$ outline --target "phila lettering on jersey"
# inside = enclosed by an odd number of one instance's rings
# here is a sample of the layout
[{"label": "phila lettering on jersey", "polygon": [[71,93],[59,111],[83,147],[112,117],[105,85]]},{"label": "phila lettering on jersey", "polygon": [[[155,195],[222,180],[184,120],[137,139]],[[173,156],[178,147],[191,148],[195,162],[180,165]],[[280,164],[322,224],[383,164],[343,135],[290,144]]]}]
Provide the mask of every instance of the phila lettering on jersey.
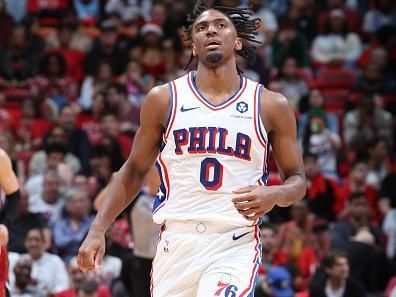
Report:
[{"label": "phila lettering on jersey", "polygon": [[260,99],[263,86],[241,76],[239,89],[228,99],[218,105],[213,105],[199,91],[194,81],[195,71],[190,73],[169,83],[169,87],[171,95],[171,103],[166,130],[163,136],[163,142],[156,164],[160,174],[162,182],[153,206],[154,221],[159,224],[175,220],[181,221],[190,220],[208,222],[224,222],[237,226],[249,226],[253,223],[247,220],[237,212],[231,200],[234,196],[232,191],[244,186],[256,184],[265,185],[268,177],[269,146],[266,133],[260,117]]}]

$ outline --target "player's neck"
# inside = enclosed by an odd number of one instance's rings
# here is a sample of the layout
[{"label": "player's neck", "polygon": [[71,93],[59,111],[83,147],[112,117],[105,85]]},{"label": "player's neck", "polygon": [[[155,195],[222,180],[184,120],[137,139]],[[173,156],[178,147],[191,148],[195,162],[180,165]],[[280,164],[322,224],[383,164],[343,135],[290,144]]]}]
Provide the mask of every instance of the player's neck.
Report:
[{"label": "player's neck", "polygon": [[[223,65],[217,68],[209,68],[202,64],[199,64],[195,78],[195,82],[199,90],[209,99],[214,101],[219,100],[219,101],[232,95],[240,86],[240,77],[237,72],[235,65],[235,63],[232,68],[228,65]],[[219,102],[212,102],[215,103],[221,103]]]}]

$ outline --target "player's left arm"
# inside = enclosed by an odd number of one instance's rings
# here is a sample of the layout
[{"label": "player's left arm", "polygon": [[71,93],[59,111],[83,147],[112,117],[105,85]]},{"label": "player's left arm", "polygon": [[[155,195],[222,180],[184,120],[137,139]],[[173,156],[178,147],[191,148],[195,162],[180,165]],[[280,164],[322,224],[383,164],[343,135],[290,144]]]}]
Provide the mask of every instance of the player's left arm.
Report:
[{"label": "player's left arm", "polygon": [[261,117],[270,142],[272,146],[278,169],[282,179],[282,184],[277,186],[265,187],[252,185],[233,191],[236,196],[233,200],[235,206],[239,213],[248,219],[255,220],[269,211],[276,205],[286,207],[303,198],[306,191],[306,183],[301,153],[297,140],[297,133],[295,116],[285,97],[280,94],[264,90],[261,99]]}]

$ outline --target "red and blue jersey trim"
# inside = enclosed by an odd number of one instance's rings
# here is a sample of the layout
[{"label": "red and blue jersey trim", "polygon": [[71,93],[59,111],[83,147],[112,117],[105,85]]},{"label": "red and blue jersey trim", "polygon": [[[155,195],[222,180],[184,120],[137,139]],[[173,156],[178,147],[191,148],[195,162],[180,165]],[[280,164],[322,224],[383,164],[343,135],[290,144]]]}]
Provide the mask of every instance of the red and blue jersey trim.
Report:
[{"label": "red and blue jersey trim", "polygon": [[[163,161],[160,154],[156,163],[157,170],[158,170],[161,181],[161,184],[159,188],[159,191],[154,201],[152,211],[153,215],[164,206],[169,197],[169,191],[170,187],[169,178],[168,172],[164,162]],[[162,195],[158,194],[162,193]]]},{"label": "red and blue jersey trim", "polygon": [[258,270],[261,263],[261,258],[262,258],[261,254],[261,250],[260,231],[259,227],[255,224],[255,239],[256,243],[255,248],[256,253],[253,262],[254,264],[251,275],[249,285],[239,296],[240,297],[245,297],[243,296],[249,297],[253,297],[257,279],[258,275]]},{"label": "red and blue jersey trim", "polygon": [[194,81],[194,76],[196,72],[195,71],[191,71],[187,76],[187,78],[188,84],[192,92],[200,102],[206,106],[208,108],[212,110],[220,110],[225,108],[229,106],[238,100],[245,90],[247,85],[247,80],[244,76],[240,76],[240,88],[232,95],[226,100],[225,101],[221,103],[216,105],[207,100],[199,90]]},{"label": "red and blue jersey trim", "polygon": [[165,134],[165,141],[168,137],[174,122],[177,108],[177,90],[174,81],[171,81],[168,85],[170,92],[170,104],[168,114],[168,118],[166,126],[164,136]]}]

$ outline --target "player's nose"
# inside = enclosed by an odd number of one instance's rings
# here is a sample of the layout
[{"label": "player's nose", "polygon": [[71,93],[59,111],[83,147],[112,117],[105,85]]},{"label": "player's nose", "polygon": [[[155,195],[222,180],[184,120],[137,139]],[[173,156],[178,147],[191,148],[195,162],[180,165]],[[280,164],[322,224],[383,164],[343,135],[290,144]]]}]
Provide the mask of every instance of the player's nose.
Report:
[{"label": "player's nose", "polygon": [[207,36],[217,35],[218,31],[217,33],[217,29],[215,25],[214,24],[210,24],[208,27],[207,34]]}]

